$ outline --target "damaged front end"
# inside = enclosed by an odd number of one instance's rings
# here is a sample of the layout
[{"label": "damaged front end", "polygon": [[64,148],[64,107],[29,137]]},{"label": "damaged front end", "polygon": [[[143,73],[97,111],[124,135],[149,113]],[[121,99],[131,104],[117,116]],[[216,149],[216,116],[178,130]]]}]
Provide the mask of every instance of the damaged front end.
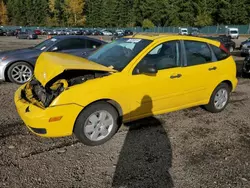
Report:
[{"label": "damaged front end", "polygon": [[37,106],[42,108],[46,108],[49,107],[53,100],[58,96],[64,91],[68,89],[68,88],[76,85],[81,84],[89,80],[99,78],[110,75],[112,73],[100,71],[86,70],[65,70],[63,73],[54,78],[50,81],[44,86],[37,80],[34,75],[32,80],[29,81],[21,92],[21,98]]}]

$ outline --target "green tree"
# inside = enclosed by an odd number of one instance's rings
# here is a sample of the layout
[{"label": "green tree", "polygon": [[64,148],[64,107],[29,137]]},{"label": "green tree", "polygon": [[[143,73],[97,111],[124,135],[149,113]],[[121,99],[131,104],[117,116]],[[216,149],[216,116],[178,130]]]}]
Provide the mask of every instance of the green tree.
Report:
[{"label": "green tree", "polygon": [[196,16],[195,19],[194,26],[200,27],[209,26],[207,25],[212,25],[213,21],[212,16],[212,14],[214,10],[211,6],[213,0],[196,0],[195,7],[196,13],[195,11]]},{"label": "green tree", "polygon": [[102,4],[103,6],[102,0],[86,0],[87,8],[86,6],[87,10],[86,12],[87,14],[87,25],[91,27],[99,27],[104,24],[101,22],[103,21],[102,16],[103,16],[102,13]]},{"label": "green tree", "polygon": [[154,27],[154,25],[152,21],[148,19],[145,19],[144,21],[143,19],[142,26],[144,30],[149,29]]},{"label": "green tree", "polygon": [[117,22],[118,15],[117,17],[118,10],[117,12],[118,2],[117,0],[104,0],[106,1],[102,1],[102,6],[101,10],[102,16],[102,22],[101,26],[104,27],[117,27],[118,23]]}]

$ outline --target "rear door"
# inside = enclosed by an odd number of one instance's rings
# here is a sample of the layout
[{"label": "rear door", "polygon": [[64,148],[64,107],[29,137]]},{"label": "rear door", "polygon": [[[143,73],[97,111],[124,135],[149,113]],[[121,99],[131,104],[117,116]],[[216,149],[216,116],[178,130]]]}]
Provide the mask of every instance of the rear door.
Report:
[{"label": "rear door", "polygon": [[86,49],[86,41],[85,39],[75,38],[69,38],[64,40],[63,40],[58,43],[57,46],[59,52],[66,53],[78,56],[82,56],[83,50]]},{"label": "rear door", "polygon": [[185,88],[185,96],[188,100],[187,104],[202,104],[208,102],[211,92],[210,85],[214,85],[214,81],[217,75],[218,66],[216,61],[217,60],[209,45],[204,42],[188,40],[183,40],[183,47],[185,50],[185,65],[182,73],[186,83]]}]

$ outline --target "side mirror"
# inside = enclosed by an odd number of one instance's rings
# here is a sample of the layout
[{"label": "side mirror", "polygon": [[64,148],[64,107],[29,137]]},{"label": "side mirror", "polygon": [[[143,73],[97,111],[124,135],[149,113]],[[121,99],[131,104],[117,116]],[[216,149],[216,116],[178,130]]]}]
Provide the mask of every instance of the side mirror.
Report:
[{"label": "side mirror", "polygon": [[57,48],[56,46],[52,48],[51,51],[53,52],[58,51],[58,46]]},{"label": "side mirror", "polygon": [[156,74],[158,71],[155,64],[147,64],[145,65],[141,67],[140,66],[139,72],[143,74]]}]

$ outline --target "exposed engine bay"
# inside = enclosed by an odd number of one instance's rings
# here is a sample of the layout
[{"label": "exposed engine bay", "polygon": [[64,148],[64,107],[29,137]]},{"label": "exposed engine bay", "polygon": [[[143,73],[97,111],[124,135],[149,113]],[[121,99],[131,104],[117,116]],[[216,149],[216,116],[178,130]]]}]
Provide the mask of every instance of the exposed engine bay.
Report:
[{"label": "exposed engine bay", "polygon": [[112,73],[106,72],[97,71],[81,70],[66,70],[61,74],[56,77],[47,83],[45,87],[44,88],[41,84],[35,77],[27,83],[25,87],[22,91],[21,94],[21,98],[40,107],[45,108],[49,106],[54,99],[62,93],[66,89],[75,85],[81,84],[89,80],[99,78],[110,75]]}]

